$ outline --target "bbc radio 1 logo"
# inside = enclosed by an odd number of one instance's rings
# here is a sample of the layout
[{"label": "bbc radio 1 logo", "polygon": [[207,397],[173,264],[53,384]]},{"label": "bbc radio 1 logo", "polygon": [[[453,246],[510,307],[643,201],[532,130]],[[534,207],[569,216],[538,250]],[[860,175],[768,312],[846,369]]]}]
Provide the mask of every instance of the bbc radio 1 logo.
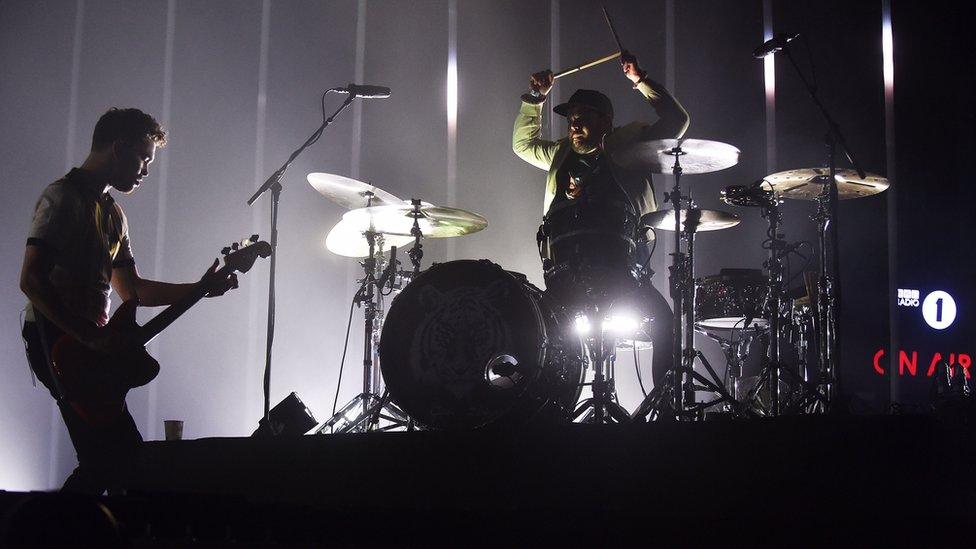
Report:
[{"label": "bbc radio 1 logo", "polygon": [[898,289],[897,302],[899,307],[921,308],[923,318],[930,327],[937,330],[944,330],[953,324],[957,314],[956,302],[950,294],[941,290],[931,291],[922,300],[918,289]]}]

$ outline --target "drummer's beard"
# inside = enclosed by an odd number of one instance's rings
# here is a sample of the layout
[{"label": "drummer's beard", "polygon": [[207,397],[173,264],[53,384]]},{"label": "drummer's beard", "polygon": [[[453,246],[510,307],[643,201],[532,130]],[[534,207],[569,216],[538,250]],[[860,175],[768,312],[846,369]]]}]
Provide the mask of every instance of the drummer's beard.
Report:
[{"label": "drummer's beard", "polygon": [[599,151],[602,147],[603,139],[606,133],[601,131],[596,132],[592,131],[588,131],[584,134],[575,134],[579,137],[575,140],[572,132],[569,137],[569,141],[572,149],[575,153],[582,155],[588,155]]},{"label": "drummer's beard", "polygon": [[587,141],[583,141],[577,142],[570,140],[571,147],[574,152],[581,155],[587,155],[595,153],[599,148],[599,144],[594,144]]}]

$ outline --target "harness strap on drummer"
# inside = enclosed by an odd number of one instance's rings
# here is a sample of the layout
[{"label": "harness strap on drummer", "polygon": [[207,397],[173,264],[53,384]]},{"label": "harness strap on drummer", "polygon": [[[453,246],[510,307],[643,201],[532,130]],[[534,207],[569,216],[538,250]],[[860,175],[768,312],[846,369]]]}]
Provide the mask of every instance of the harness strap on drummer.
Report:
[{"label": "harness strap on drummer", "polygon": [[548,247],[547,217],[543,217],[543,222],[539,227],[536,235],[538,252],[543,264],[543,271],[548,270],[551,266],[551,258]]}]

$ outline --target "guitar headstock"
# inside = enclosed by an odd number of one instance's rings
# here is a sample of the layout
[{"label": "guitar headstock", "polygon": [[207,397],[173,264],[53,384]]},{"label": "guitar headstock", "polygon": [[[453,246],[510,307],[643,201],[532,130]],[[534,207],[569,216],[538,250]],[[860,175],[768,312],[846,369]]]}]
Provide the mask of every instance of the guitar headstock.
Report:
[{"label": "guitar headstock", "polygon": [[269,257],[272,252],[271,245],[267,242],[258,240],[259,236],[255,234],[246,239],[234,243],[222,249],[221,253],[224,257],[224,262],[225,268],[229,268],[242,273],[249,271],[258,257],[265,258]]}]

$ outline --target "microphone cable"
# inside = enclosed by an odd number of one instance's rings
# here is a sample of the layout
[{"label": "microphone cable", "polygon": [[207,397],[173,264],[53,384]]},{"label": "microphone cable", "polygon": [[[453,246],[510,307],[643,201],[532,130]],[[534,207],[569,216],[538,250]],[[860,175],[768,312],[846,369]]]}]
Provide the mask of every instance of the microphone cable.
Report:
[{"label": "microphone cable", "polygon": [[349,338],[353,314],[357,299],[360,293],[366,285],[365,281],[356,292],[353,297],[350,306],[344,343],[335,395],[331,414],[330,418],[335,416],[342,378],[344,368],[344,364],[347,354]]}]

